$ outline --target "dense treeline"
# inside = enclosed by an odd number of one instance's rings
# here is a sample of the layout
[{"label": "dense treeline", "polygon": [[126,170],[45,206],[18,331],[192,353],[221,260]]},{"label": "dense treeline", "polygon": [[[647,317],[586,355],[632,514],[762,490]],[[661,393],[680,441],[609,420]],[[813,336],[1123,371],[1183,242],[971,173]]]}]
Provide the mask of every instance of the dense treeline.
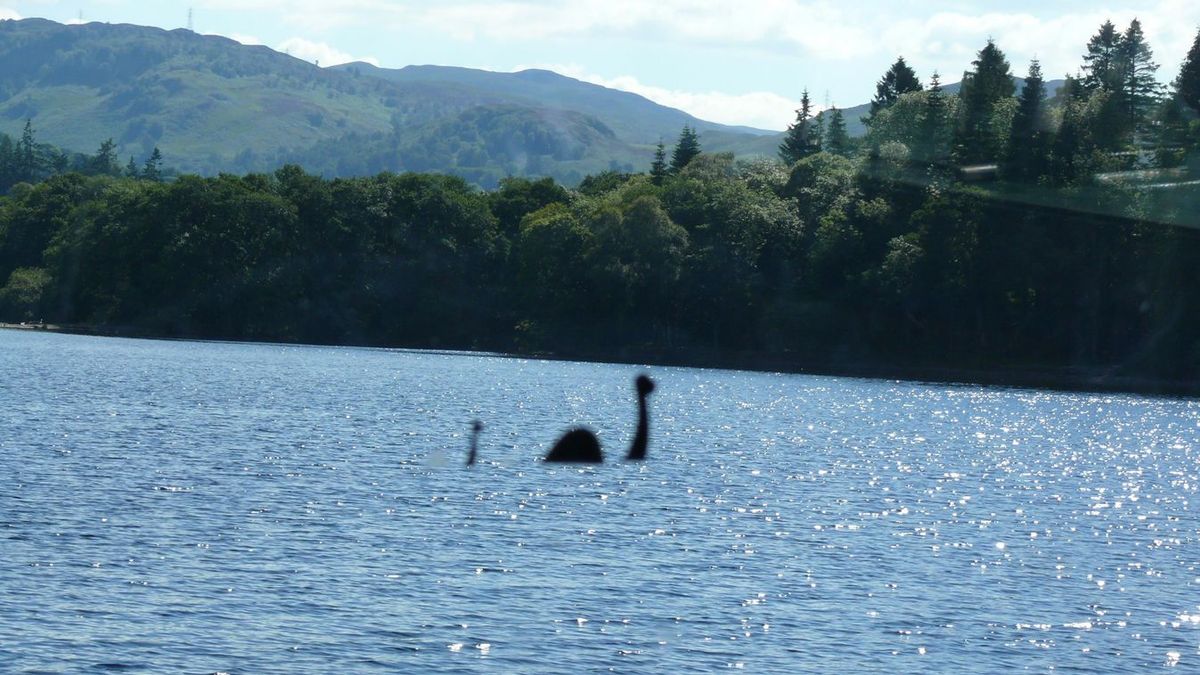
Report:
[{"label": "dense treeline", "polygon": [[123,176],[157,181],[175,174],[172,170],[164,169],[162,153],[156,146],[141,164],[130,156],[128,164],[121,165],[116,154],[116,145],[111,138],[103,142],[94,156],[72,153],[51,145],[38,142],[31,120],[27,120],[20,138],[16,140],[0,131],[0,194],[6,193],[19,183],[29,183],[70,172],[93,175]]},{"label": "dense treeline", "polygon": [[988,43],[958,97],[919,87],[902,71],[885,76],[868,137],[859,149],[809,110],[802,110],[794,140],[780,150],[795,161],[736,163],[730,155],[703,154],[690,128],[672,154],[660,145],[650,174],[602,173],[569,190],[548,179],[507,178],[496,191],[482,192],[460,178],[414,173],[328,181],[291,165],[269,174],[164,180],[70,173],[16,186],[0,203],[0,318],[112,326],[155,335],[558,352],[598,356],[734,362],[749,354],[777,363],[1032,368],[1062,367],[1177,380],[1200,377],[1200,190],[1194,182],[1200,124],[1188,60],[1170,96],[1139,104],[1132,75],[1100,77],[1096,62],[1053,103],[1038,92],[1036,67],[1017,98],[1000,49]]}]

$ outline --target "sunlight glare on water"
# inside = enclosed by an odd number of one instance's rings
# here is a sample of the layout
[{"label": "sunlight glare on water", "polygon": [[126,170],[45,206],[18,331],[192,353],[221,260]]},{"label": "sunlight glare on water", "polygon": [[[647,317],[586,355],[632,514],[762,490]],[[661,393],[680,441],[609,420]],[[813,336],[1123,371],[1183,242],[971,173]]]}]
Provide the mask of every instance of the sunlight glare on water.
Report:
[{"label": "sunlight glare on water", "polygon": [[[575,423],[596,429],[610,461],[623,457],[634,426],[633,367],[404,351],[127,340],[0,331],[0,558],[0,660],[8,671],[228,672],[232,673],[645,670],[884,672],[1122,671],[1200,667],[1200,522],[1197,518],[1199,407],[1195,401],[655,367],[649,462],[592,467],[552,466],[536,461],[562,432]],[[473,419],[484,421],[478,466],[463,467]]]}]

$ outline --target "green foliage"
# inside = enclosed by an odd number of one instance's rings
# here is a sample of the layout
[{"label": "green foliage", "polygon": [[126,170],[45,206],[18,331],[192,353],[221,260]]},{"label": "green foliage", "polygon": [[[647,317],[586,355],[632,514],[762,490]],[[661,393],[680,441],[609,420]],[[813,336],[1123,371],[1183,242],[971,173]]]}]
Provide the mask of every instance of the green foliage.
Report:
[{"label": "green foliage", "polygon": [[43,314],[44,297],[51,282],[51,277],[44,268],[19,268],[13,270],[6,283],[0,290],[0,311],[3,315],[24,321],[38,320]]},{"label": "green foliage", "polygon": [[1047,171],[1046,160],[1048,156],[1046,145],[1048,127],[1045,108],[1045,87],[1039,62],[1035,59],[1030,66],[1011,127],[1005,170],[1012,179],[1023,182],[1035,181]]},{"label": "green foliage", "polygon": [[801,106],[796,112],[796,120],[785,133],[784,138],[779,147],[779,156],[785,165],[790,165],[800,160],[819,152],[821,147],[821,131],[816,119],[813,114],[811,102],[806,88],[801,97]]},{"label": "green foliage", "polygon": [[549,178],[534,180],[517,177],[510,177],[502,180],[499,189],[489,194],[490,208],[498,220],[501,232],[510,237],[516,236],[521,220],[528,214],[555,203],[569,203],[570,195],[566,190]]},{"label": "green foliage", "polygon": [[651,165],[650,174],[654,183],[660,186],[668,173],[668,166],[666,160],[665,146],[661,138],[656,147],[654,157]]},{"label": "green foliage", "polygon": [[851,142],[847,132],[843,112],[834,106],[830,113],[830,119],[822,144],[826,150],[834,154],[845,156],[849,154],[851,149]]},{"label": "green foliage", "polygon": [[889,69],[877,84],[876,94],[871,103],[868,115],[863,121],[868,127],[873,126],[877,114],[881,111],[891,107],[905,94],[921,91],[923,87],[915,72],[906,63],[902,55]]},{"label": "green foliage", "polygon": [[1091,38],[1087,46],[1083,69],[1086,74],[1080,84],[1089,92],[1100,90],[1109,92],[1119,90],[1121,83],[1121,35],[1111,21],[1105,21],[1096,35]]},{"label": "green foliage", "polygon": [[701,149],[697,134],[691,126],[685,125],[682,130],[673,152],[670,167],[671,172],[677,173],[687,166],[693,159],[701,153]]},{"label": "green foliage", "polygon": [[1008,130],[997,124],[997,105],[1008,101],[1015,92],[1009,65],[1004,54],[990,39],[973,62],[975,69],[964,74],[961,94],[960,122],[956,142],[956,157],[960,163],[969,165],[995,161],[1002,156]]},{"label": "green foliage", "polygon": [[1191,110],[1193,114],[1200,115],[1200,30],[1198,30],[1197,35],[1185,59],[1175,83],[1175,87],[1179,97]]},{"label": "green foliage", "polygon": [[960,97],[946,97],[939,88],[923,92],[915,92],[904,95],[890,108],[882,110],[876,116],[867,137],[867,143],[874,148],[880,148],[889,143],[901,143],[914,158],[932,162],[945,157],[948,152],[953,124],[961,104]]},{"label": "green foliage", "polygon": [[1161,96],[1161,87],[1155,75],[1159,67],[1153,60],[1153,53],[1146,41],[1139,21],[1134,18],[1120,41],[1120,64],[1122,101],[1131,127],[1136,127],[1158,102]]},{"label": "green foliage", "polygon": [[141,171],[140,177],[146,180],[157,182],[161,181],[163,176],[162,171],[163,158],[161,153],[156,145],[146,161]]}]

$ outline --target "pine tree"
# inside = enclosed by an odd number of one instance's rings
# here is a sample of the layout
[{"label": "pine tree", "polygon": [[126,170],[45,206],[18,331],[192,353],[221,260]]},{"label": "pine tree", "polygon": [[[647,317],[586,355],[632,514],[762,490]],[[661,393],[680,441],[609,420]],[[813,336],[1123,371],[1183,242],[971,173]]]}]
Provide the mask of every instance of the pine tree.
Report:
[{"label": "pine tree", "polygon": [[802,92],[801,105],[797,112],[796,121],[789,127],[779,148],[779,156],[784,163],[789,166],[802,159],[820,151],[819,140],[819,132],[813,114],[811,102],[807,89]]},{"label": "pine tree", "polygon": [[930,88],[926,96],[924,109],[921,115],[917,141],[915,151],[917,159],[931,163],[942,161],[949,153],[947,134],[948,127],[946,98],[941,86],[939,73],[935,71],[932,76]]},{"label": "pine tree", "polygon": [[1013,121],[1008,148],[1008,156],[1005,163],[1006,172],[1015,180],[1028,182],[1034,180],[1044,173],[1046,152],[1045,145],[1045,103],[1046,89],[1039,61],[1035,59],[1031,64]]},{"label": "pine tree", "polygon": [[38,167],[37,162],[35,134],[32,125],[31,119],[27,119],[22,135],[17,147],[17,181],[31,181],[35,179]]},{"label": "pine tree", "polygon": [[157,145],[153,150],[151,156],[146,160],[141,173],[141,177],[146,180],[158,182],[162,180],[162,155]]},{"label": "pine tree", "polygon": [[136,178],[141,175],[133,155],[131,155],[125,170],[125,176],[131,178]]},{"label": "pine tree", "polygon": [[673,153],[670,168],[672,173],[677,173],[689,164],[695,157],[701,153],[701,149],[696,132],[690,126],[685,125],[682,131]]},{"label": "pine tree", "polygon": [[1083,68],[1086,74],[1080,82],[1087,91],[1114,91],[1118,89],[1121,78],[1119,71],[1121,36],[1111,21],[1106,21],[1101,27],[1098,33],[1090,39],[1087,48],[1087,53],[1084,57],[1085,64]]},{"label": "pine tree", "polygon": [[825,134],[823,146],[827,151],[837,155],[846,156],[850,151],[850,140],[842,111],[833,105],[830,112],[830,119]]},{"label": "pine tree", "polygon": [[905,93],[921,91],[923,88],[915,72],[906,63],[902,55],[889,69],[877,84],[877,92],[870,105],[868,116],[864,119],[864,123],[869,127],[874,117],[879,111],[892,106]]},{"label": "pine tree", "polygon": [[119,166],[117,162],[115,150],[115,144],[111,138],[102,143],[96,154],[91,160],[88,167],[91,172],[98,175],[117,175],[120,171]]},{"label": "pine tree", "polygon": [[970,164],[996,160],[999,153],[1000,139],[994,138],[990,124],[996,103],[1011,97],[1015,89],[1010,71],[1010,67],[1003,52],[989,39],[986,46],[981,50],[973,64],[976,70],[964,74],[960,96],[962,103],[962,120],[956,145],[956,152],[961,163]]},{"label": "pine tree", "polygon": [[1061,101],[1062,121],[1051,144],[1052,151],[1050,156],[1049,175],[1054,185],[1071,185],[1085,174],[1095,149],[1093,120],[1088,118],[1088,103],[1090,95],[1083,83],[1083,77],[1067,76],[1066,81],[1057,95]]},{"label": "pine tree", "polygon": [[1150,111],[1157,103],[1161,96],[1161,89],[1155,76],[1159,66],[1153,62],[1153,53],[1146,41],[1139,21],[1135,17],[1122,37],[1119,47],[1120,101],[1124,108],[1127,126],[1132,129],[1141,125]]},{"label": "pine tree", "polygon": [[668,172],[664,142],[660,139],[657,145],[651,167],[650,173],[653,184],[657,185],[661,185]]},{"label": "pine tree", "polygon": [[1179,97],[1194,113],[1200,115],[1200,31],[1198,31],[1194,42],[1186,57],[1180,73],[1175,82],[1175,87]]},{"label": "pine tree", "polygon": [[18,150],[11,137],[4,133],[0,133],[0,193],[6,192],[17,180],[18,164]]}]

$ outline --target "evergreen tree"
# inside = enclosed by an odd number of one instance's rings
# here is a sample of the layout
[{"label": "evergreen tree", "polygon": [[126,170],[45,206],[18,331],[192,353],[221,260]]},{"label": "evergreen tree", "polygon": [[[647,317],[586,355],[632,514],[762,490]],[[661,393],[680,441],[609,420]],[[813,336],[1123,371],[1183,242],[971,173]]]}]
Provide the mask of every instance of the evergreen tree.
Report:
[{"label": "evergreen tree", "polygon": [[115,144],[111,138],[102,143],[95,156],[88,161],[88,172],[99,175],[116,175],[120,173],[120,169],[116,159]]},{"label": "evergreen tree", "polygon": [[1015,88],[1010,71],[1010,67],[1003,53],[990,38],[973,63],[975,70],[964,74],[960,96],[962,103],[962,119],[956,144],[956,153],[960,163],[971,164],[997,160],[1002,140],[995,137],[991,123],[995,105],[999,102],[1012,97]]},{"label": "evergreen tree", "polygon": [[31,119],[27,119],[17,150],[17,173],[16,180],[21,181],[31,181],[35,179],[38,167],[37,160],[35,134],[32,126]]},{"label": "evergreen tree", "polygon": [[1153,54],[1144,37],[1140,22],[1134,18],[1120,41],[1119,47],[1120,101],[1123,106],[1126,117],[1126,126],[1131,129],[1141,125],[1148,113],[1157,103],[1162,92],[1155,76],[1159,66],[1153,62]]},{"label": "evergreen tree", "polygon": [[786,165],[790,166],[796,162],[820,151],[819,136],[819,130],[814,119],[811,102],[807,88],[802,92],[801,105],[797,112],[796,121],[789,127],[779,148],[779,156]]},{"label": "evergreen tree", "polygon": [[141,175],[133,155],[131,155],[128,163],[125,169],[125,176],[131,178],[136,178]]},{"label": "evergreen tree", "polygon": [[830,112],[830,119],[825,134],[823,146],[830,153],[845,156],[850,153],[850,141],[842,111],[833,105]]},{"label": "evergreen tree", "polygon": [[6,134],[0,133],[0,193],[6,192],[17,180],[18,162],[18,150],[11,137]]},{"label": "evergreen tree", "polygon": [[1088,117],[1090,95],[1081,78],[1068,76],[1058,95],[1061,102],[1062,120],[1052,144],[1049,172],[1054,185],[1070,185],[1083,176],[1091,161],[1091,156],[1095,148],[1093,137],[1095,127],[1094,120]]},{"label": "evergreen tree", "polygon": [[1194,42],[1186,57],[1180,73],[1175,82],[1175,87],[1181,101],[1189,107],[1195,113],[1200,115],[1200,31],[1198,31]]},{"label": "evergreen tree", "polygon": [[650,173],[652,181],[655,185],[661,185],[668,172],[664,142],[660,139],[657,145],[651,167]]},{"label": "evergreen tree", "polygon": [[1044,173],[1046,152],[1044,143],[1045,131],[1045,101],[1046,90],[1039,61],[1035,59],[1031,64],[1019,101],[1011,131],[1006,162],[1006,173],[1012,178],[1019,181],[1033,181]]},{"label": "evergreen tree", "polygon": [[889,69],[877,84],[877,92],[870,105],[868,116],[863,121],[868,127],[875,115],[881,110],[892,106],[905,93],[921,91],[923,88],[914,70],[908,66],[902,55]]},{"label": "evergreen tree", "polygon": [[685,125],[682,131],[673,153],[670,168],[673,173],[677,173],[689,164],[695,157],[701,153],[701,149],[696,132],[690,126]]},{"label": "evergreen tree", "polygon": [[158,182],[162,180],[162,155],[158,147],[155,146],[150,157],[146,160],[141,173],[141,177],[146,180]]},{"label": "evergreen tree", "polygon": [[1095,36],[1091,38],[1087,46],[1087,53],[1084,57],[1085,64],[1083,69],[1086,74],[1079,83],[1089,92],[1100,90],[1111,91],[1119,90],[1120,76],[1120,68],[1121,36],[1111,21],[1106,21]]},{"label": "evergreen tree", "polygon": [[918,160],[931,163],[942,161],[949,154],[948,137],[947,103],[940,82],[940,74],[935,71],[932,76],[930,88],[926,96],[924,108],[921,115],[916,143],[913,149]]}]

